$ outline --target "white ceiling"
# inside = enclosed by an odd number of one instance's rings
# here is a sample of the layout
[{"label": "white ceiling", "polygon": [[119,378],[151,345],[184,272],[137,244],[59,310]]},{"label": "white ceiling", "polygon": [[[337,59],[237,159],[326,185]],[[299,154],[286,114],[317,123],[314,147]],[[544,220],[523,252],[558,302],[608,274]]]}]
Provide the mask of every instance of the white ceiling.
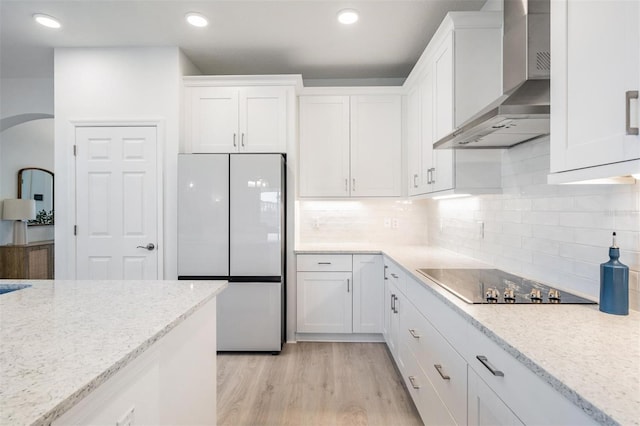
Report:
[{"label": "white ceiling", "polygon": [[[53,73],[53,47],[136,46],[179,46],[204,74],[302,74],[305,79],[405,78],[424,49],[446,12],[452,10],[479,10],[487,0],[363,0],[357,1],[325,0],[255,1],[233,0],[221,1],[157,0],[151,1],[105,0],[41,1],[17,0],[0,0],[0,76],[5,77],[51,77]],[[63,29],[53,30],[35,24],[31,16],[38,12],[54,16],[62,22]],[[340,25],[336,19],[337,12],[346,7],[358,9],[360,21],[351,26]],[[210,25],[203,29],[191,27],[184,20],[184,14],[194,10],[209,17]]]}]

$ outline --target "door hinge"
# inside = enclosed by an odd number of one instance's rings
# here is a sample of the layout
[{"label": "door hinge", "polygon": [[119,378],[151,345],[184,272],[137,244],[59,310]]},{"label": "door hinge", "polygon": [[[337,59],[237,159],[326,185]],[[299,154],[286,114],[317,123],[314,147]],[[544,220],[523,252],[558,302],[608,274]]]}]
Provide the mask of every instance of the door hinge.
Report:
[{"label": "door hinge", "polygon": [[73,145],[73,155],[76,156],[77,156],[77,145]]},{"label": "door hinge", "polygon": [[73,232],[74,236],[77,236],[77,225],[74,225]]}]

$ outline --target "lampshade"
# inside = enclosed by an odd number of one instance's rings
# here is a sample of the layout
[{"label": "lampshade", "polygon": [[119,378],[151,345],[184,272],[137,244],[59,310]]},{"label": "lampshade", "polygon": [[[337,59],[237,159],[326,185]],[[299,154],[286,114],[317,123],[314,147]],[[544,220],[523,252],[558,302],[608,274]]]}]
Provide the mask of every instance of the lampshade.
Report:
[{"label": "lampshade", "polygon": [[35,200],[23,199],[5,199],[3,203],[3,209],[2,220],[32,220],[36,218],[36,205]]}]

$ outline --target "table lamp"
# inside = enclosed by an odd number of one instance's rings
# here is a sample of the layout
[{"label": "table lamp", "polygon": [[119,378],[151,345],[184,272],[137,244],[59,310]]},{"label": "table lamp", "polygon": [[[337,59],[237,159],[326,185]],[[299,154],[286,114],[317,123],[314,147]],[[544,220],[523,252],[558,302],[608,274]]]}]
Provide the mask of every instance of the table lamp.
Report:
[{"label": "table lamp", "polygon": [[35,200],[23,199],[4,199],[3,206],[2,220],[14,220],[13,235],[13,245],[21,245],[26,244],[26,221],[36,219],[36,207]]}]

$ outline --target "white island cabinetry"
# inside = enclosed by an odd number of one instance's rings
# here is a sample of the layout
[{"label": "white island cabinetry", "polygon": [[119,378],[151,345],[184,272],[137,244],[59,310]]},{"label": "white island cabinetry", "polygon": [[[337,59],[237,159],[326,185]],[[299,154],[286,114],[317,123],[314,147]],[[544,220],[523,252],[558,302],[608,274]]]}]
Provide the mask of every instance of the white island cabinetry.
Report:
[{"label": "white island cabinetry", "polygon": [[[638,96],[640,89],[640,2],[633,0],[589,1],[570,0],[551,2],[551,124],[551,168],[549,183],[568,183],[640,173],[640,106]],[[592,31],[596,27],[607,31]]]}]

